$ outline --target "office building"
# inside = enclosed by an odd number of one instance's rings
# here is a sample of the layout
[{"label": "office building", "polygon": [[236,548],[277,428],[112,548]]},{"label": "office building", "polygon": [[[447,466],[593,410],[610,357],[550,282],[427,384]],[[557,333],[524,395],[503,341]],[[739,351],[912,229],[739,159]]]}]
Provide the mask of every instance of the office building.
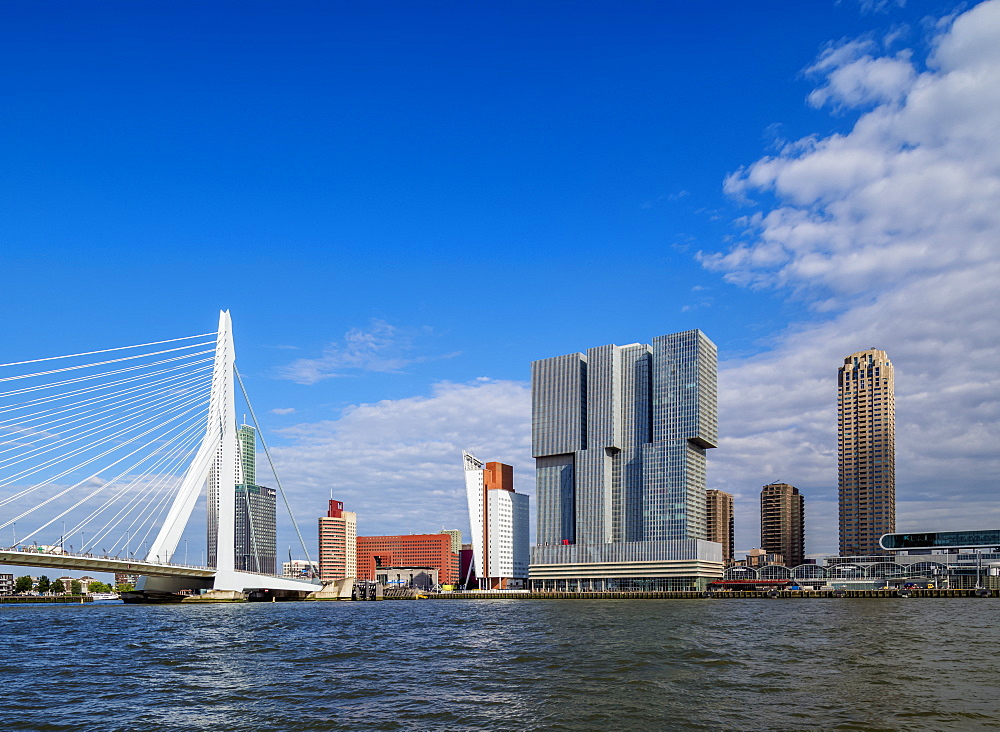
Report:
[{"label": "office building", "polygon": [[312,561],[302,560],[292,560],[282,563],[282,576],[294,578],[311,578],[320,576],[318,563]]},{"label": "office building", "polygon": [[467,452],[463,453],[472,546],[481,589],[506,589],[515,586],[522,587],[527,579],[530,551],[528,495],[516,493],[513,486],[513,466],[497,462],[483,463]]},{"label": "office building", "polygon": [[707,540],[706,509],[706,454],[717,443],[716,347],[702,332],[695,330],[654,338],[651,345],[603,346],[576,353],[537,361],[532,364],[532,448],[536,461],[537,545],[531,552],[530,580],[535,589],[605,590],[658,589],[666,590],[701,589],[722,571],[722,546]]},{"label": "office building", "polygon": [[880,535],[895,532],[894,372],[886,352],[872,348],[849,355],[838,371],[838,463],[840,556],[864,556],[884,553],[879,544]]},{"label": "office building", "polygon": [[357,579],[375,581],[377,568],[404,568],[425,567],[437,569],[440,583],[450,585],[457,584],[459,572],[459,554],[452,551],[451,535],[445,534],[418,534],[410,535],[357,537]]},{"label": "office building", "polygon": [[442,529],[439,533],[447,534],[452,537],[451,546],[453,552],[460,552],[463,543],[462,540],[462,532],[458,529],[450,529],[452,530]]},{"label": "office building", "polygon": [[[236,463],[232,468],[235,473],[234,501],[235,513],[234,537],[235,565],[236,570],[275,574],[277,564],[276,549],[276,490],[256,484],[255,466],[256,430],[245,423],[237,429]],[[215,568],[217,561],[218,519],[220,499],[218,473],[221,469],[221,449],[210,470],[207,486],[207,552],[208,566]]]},{"label": "office building", "polygon": [[715,489],[706,490],[706,513],[707,539],[722,545],[723,562],[728,566],[734,559],[734,511],[733,496],[723,491]]},{"label": "office building", "polygon": [[357,577],[357,520],[356,513],[344,510],[343,502],[330,499],[327,515],[319,518],[319,576],[322,581],[329,581]]},{"label": "office building", "polygon": [[235,521],[235,569],[241,570],[275,575],[276,567],[276,491],[268,487],[250,484],[241,484],[234,487],[236,500]]},{"label": "office building", "polygon": [[804,499],[796,487],[780,482],[775,482],[762,487],[760,498],[761,524],[761,550],[766,553],[780,554],[786,566],[795,567],[804,562]]}]

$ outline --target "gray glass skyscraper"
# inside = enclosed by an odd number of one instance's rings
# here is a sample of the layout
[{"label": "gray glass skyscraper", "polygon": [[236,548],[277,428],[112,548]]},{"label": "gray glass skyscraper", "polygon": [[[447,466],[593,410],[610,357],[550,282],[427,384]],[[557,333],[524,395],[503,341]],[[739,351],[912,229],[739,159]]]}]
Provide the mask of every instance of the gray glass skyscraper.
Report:
[{"label": "gray glass skyscraper", "polygon": [[721,565],[721,546],[706,541],[706,451],[717,443],[717,348],[702,332],[695,330],[654,338],[652,345],[602,346],[578,353],[536,361],[532,364],[533,454],[536,459],[537,535],[530,575],[536,587],[550,589],[679,589],[699,585],[698,578],[714,576]]}]

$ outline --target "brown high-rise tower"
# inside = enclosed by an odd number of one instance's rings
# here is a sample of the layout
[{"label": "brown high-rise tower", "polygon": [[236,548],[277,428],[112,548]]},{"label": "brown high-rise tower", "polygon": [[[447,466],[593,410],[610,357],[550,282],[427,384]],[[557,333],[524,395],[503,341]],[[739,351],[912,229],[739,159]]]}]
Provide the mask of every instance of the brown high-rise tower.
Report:
[{"label": "brown high-rise tower", "polygon": [[733,561],[734,547],[734,526],[733,495],[717,489],[708,489],[706,493],[706,508],[707,540],[721,543],[723,551],[723,561],[727,566]]},{"label": "brown high-rise tower", "polygon": [[785,483],[777,482],[763,486],[761,493],[761,549],[768,553],[782,554],[786,567],[795,567],[803,563],[804,555],[804,498],[795,487]]},{"label": "brown high-rise tower", "polygon": [[879,546],[880,535],[895,532],[894,393],[893,367],[885,351],[872,349],[848,355],[838,373],[838,463],[840,556],[865,556],[885,553]]}]

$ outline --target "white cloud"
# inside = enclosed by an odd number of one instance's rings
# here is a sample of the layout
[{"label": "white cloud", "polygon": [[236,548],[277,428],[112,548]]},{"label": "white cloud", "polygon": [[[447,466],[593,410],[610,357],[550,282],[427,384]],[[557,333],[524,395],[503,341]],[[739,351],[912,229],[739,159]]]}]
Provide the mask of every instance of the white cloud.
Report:
[{"label": "white cloud", "polygon": [[359,532],[364,535],[431,532],[444,528],[461,528],[468,538],[468,521],[464,490],[463,449],[486,461],[501,461],[515,466],[515,488],[520,492],[533,495],[533,464],[530,454],[530,393],[525,383],[479,379],[469,384],[436,383],[430,396],[390,400],[350,407],[339,419],[298,425],[279,431],[291,444],[273,449],[279,473],[297,514],[307,513],[311,505],[314,516],[321,515],[330,492],[359,516]]},{"label": "white cloud", "polygon": [[319,358],[301,358],[277,370],[278,377],[306,385],[360,371],[381,372],[400,372],[409,364],[450,357],[458,354],[434,356],[414,355],[415,343],[418,337],[429,330],[401,329],[380,319],[373,319],[367,329],[353,328],[346,333],[342,342],[328,344]]},{"label": "white cloud", "polygon": [[[806,489],[810,552],[835,550],[836,490],[834,387],[837,364],[849,353],[872,346],[887,350],[897,370],[897,491],[899,528],[980,526],[984,503],[996,516],[995,479],[999,467],[1000,324],[997,285],[1000,280],[1000,43],[1000,4],[994,0],[972,8],[941,33],[926,69],[918,70],[905,52],[890,59],[875,58],[871,41],[844,44],[825,53],[811,69],[827,78],[811,101],[864,109],[850,133],[798,141],[728,177],[725,189],[736,196],[760,191],[774,196],[774,205],[746,218],[745,241],[725,252],[700,255],[705,266],[744,286],[787,288],[823,314],[776,337],[769,351],[749,360],[724,362],[719,373],[722,439],[711,475],[720,488],[744,494],[743,515],[753,516],[759,486],[777,477]],[[756,519],[744,518],[742,533],[756,531]]]},{"label": "white cloud", "polygon": [[[725,189],[734,195],[764,192],[776,203],[746,217],[744,241],[727,251],[701,255],[704,266],[746,286],[783,288],[809,303],[816,317],[774,336],[760,355],[720,363],[720,447],[711,452],[709,484],[737,495],[737,546],[757,546],[760,486],[778,479],[800,486],[807,499],[807,551],[813,555],[836,552],[835,380],[837,367],[848,353],[872,346],[887,349],[897,369],[897,508],[899,528],[973,528],[995,524],[1000,512],[997,500],[1000,338],[997,290],[1000,274],[1000,48],[1000,1],[975,6],[942,31],[927,67],[920,70],[908,54],[897,54],[882,65],[871,41],[842,44],[811,68],[825,75],[826,103],[842,108],[862,107],[850,133],[797,140],[729,177]],[[459,525],[467,532],[460,450],[516,465],[518,490],[533,494],[529,390],[518,382],[479,380],[469,384],[438,384],[430,396],[359,405],[331,422],[299,425],[284,432],[293,444],[274,450],[294,505],[321,510],[330,490],[359,514],[362,533],[424,531]],[[298,362],[302,383],[388,360],[374,341],[358,337],[312,361]]]},{"label": "white cloud", "polygon": [[290,407],[285,408],[275,408],[270,410],[271,413],[277,415],[289,415],[295,413],[297,409]]}]

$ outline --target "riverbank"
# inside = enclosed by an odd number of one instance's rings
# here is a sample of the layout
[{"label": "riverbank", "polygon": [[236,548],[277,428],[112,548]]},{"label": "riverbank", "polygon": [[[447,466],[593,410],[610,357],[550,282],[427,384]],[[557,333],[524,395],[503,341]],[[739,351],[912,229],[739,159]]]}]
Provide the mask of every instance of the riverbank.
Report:
[{"label": "riverbank", "polygon": [[0,596],[0,604],[64,604],[68,603],[73,604],[88,603],[93,602],[92,598],[88,596],[54,596],[50,597],[38,596]]},{"label": "riverbank", "polygon": [[946,589],[883,589],[879,590],[836,590],[830,591],[782,590],[684,591],[619,592],[469,592],[431,593],[425,598],[436,600],[452,599],[473,600],[551,600],[559,599],[596,600],[679,599],[832,599],[855,598],[963,598],[1000,597],[1000,590]]}]

